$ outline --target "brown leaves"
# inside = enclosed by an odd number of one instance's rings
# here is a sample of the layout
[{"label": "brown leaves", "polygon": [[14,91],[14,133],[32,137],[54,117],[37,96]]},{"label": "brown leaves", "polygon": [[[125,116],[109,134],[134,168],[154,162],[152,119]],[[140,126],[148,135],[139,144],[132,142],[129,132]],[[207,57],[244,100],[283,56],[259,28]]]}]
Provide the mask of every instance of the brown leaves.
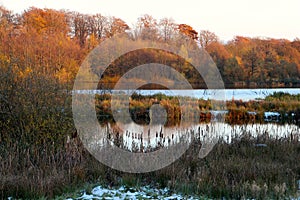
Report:
[{"label": "brown leaves", "polygon": [[193,39],[193,40],[197,40],[198,38],[198,32],[193,29],[190,25],[184,24],[179,24],[178,27],[179,31],[183,34]]}]

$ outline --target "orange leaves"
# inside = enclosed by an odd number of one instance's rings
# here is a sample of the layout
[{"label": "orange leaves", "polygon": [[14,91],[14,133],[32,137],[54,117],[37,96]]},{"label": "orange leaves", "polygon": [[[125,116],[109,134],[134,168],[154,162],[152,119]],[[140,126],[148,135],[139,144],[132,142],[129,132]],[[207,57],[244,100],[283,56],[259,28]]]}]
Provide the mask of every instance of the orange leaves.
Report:
[{"label": "orange leaves", "polygon": [[212,56],[212,54],[217,56],[218,58],[227,59],[231,56],[230,55],[226,48],[221,43],[217,42],[213,42],[211,43],[206,47],[206,51]]},{"label": "orange leaves", "polygon": [[157,20],[152,17],[151,15],[146,14],[144,15],[138,19],[139,23],[141,23],[142,26],[146,28],[150,28],[148,29],[154,28],[157,24]]},{"label": "orange leaves", "polygon": [[69,28],[68,27],[66,17],[64,12],[50,9],[41,9],[32,7],[21,16],[23,16],[23,20],[24,26],[25,26],[30,29],[34,29],[36,31],[40,34],[45,33],[49,34],[53,34],[60,33],[67,34]]},{"label": "orange leaves", "polygon": [[119,18],[113,17],[110,20],[110,25],[106,32],[107,37],[111,37],[116,34],[118,33],[122,33],[129,29],[129,27],[126,23],[126,22]]},{"label": "orange leaves", "polygon": [[[221,43],[216,34],[207,30],[201,30],[200,34],[188,24],[177,24],[172,18],[164,18],[159,21],[147,13],[139,18],[137,24],[128,32],[130,28],[127,23],[120,18],[114,17],[107,17],[100,14],[91,15],[74,12],[68,12],[49,9],[30,8],[20,15],[16,15],[0,6],[0,64],[8,64],[13,63],[17,66],[16,73],[21,77],[29,76],[33,72],[44,75],[50,76],[62,82],[73,81],[78,68],[86,54],[107,38],[113,37],[115,34],[127,32],[129,37],[139,42],[147,41],[166,42],[170,45],[175,44],[182,44],[187,41],[178,33],[183,34],[197,42],[211,55],[224,79],[232,82],[239,81],[247,83],[260,81],[264,84],[272,85],[270,81],[285,83],[291,82],[299,84],[300,80],[300,43],[299,38],[292,42],[282,39],[260,38],[252,38],[237,36],[231,41],[226,44]],[[104,84],[112,85],[126,71],[138,65],[155,61],[172,67],[184,75],[193,83],[201,85],[203,82],[200,76],[193,72],[193,67],[188,63],[189,59],[184,60],[162,52],[146,51],[132,52],[132,53],[113,62],[107,71]],[[189,53],[183,44],[179,54],[189,58]],[[103,52],[108,59],[110,58],[109,51]],[[137,76],[136,82],[141,81]],[[124,44],[120,38],[120,45]]]},{"label": "orange leaves", "polygon": [[1,61],[6,62],[11,61],[14,66],[14,73],[18,79],[29,77],[34,72],[37,74],[48,76],[53,78],[57,78],[62,81],[69,81],[74,78],[84,54],[77,43],[68,36],[69,30],[69,26],[67,23],[65,12],[46,9],[30,8],[21,15],[11,16],[8,18],[14,18],[14,21],[4,20],[0,19],[1,22],[5,22],[14,29],[8,32],[7,26],[0,26],[0,36],[1,40],[0,51],[0,57]]},{"label": "orange leaves", "polygon": [[179,24],[178,27],[179,31],[183,34],[195,40],[199,39],[198,38],[198,32],[193,29],[190,25],[184,24]]}]

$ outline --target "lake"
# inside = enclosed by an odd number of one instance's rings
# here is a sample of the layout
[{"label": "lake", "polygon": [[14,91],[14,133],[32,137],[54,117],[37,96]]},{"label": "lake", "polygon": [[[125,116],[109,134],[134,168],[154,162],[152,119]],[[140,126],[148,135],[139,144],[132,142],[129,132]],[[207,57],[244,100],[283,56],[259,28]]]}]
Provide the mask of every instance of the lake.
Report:
[{"label": "lake", "polygon": [[[100,131],[99,135],[95,134],[92,141],[91,146],[103,146],[108,142],[112,144],[118,143],[120,147],[132,152],[147,152],[155,150],[158,148],[167,148],[172,145],[182,142],[190,143],[196,140],[202,143],[205,143],[213,141],[220,141],[231,144],[234,139],[238,139],[242,137],[258,138],[263,136],[265,137],[277,139],[293,139],[297,138],[300,139],[299,135],[300,133],[300,127],[294,124],[261,123],[252,123],[239,125],[239,124],[232,125],[221,122],[209,122],[211,123],[188,124],[184,124],[180,126],[176,126],[166,127],[162,125],[138,125],[134,123],[116,125],[108,123],[99,130]],[[102,135],[106,135],[105,139]]]},{"label": "lake", "polygon": [[294,95],[300,94],[300,88],[281,88],[263,89],[259,89],[234,89],[214,90],[206,89],[184,90],[77,90],[76,93],[81,94],[101,94],[106,93],[115,94],[122,93],[131,94],[135,92],[142,95],[152,95],[160,93],[170,96],[188,96],[197,98],[201,98],[206,100],[208,99],[212,99],[221,100],[214,97],[216,96],[216,93],[222,92],[222,101],[225,94],[225,100],[230,100],[234,98],[236,100],[241,100],[246,101],[259,99],[263,99],[267,96],[272,94],[275,92],[281,92],[288,93]]},{"label": "lake", "polygon": [[[238,138],[244,135],[249,135],[254,138],[264,134],[275,138],[281,138],[298,137],[300,131],[299,126],[292,124],[284,124],[274,123],[274,121],[278,121],[278,117],[280,114],[276,112],[264,112],[265,123],[252,122],[247,124],[236,124],[232,125],[222,122],[213,121],[209,123],[190,124],[186,124],[183,126],[154,126],[135,124],[134,123],[124,124],[120,127],[109,123],[101,130],[105,131],[99,135],[103,135],[102,136],[106,134],[112,144],[116,142],[120,144],[121,147],[129,151],[147,152],[159,147],[163,148],[184,141],[189,143],[195,139],[204,142],[211,139],[217,140],[221,140],[228,143],[232,142],[233,138]],[[116,94],[125,94],[130,95],[135,92],[141,95],[152,95],[160,93],[169,96],[188,96],[208,100],[221,90],[198,89],[199,90],[84,90],[76,91],[77,94],[101,94],[105,93]],[[247,101],[251,100],[262,99],[276,92],[281,92],[288,93],[293,95],[300,94],[300,88],[274,88],[272,89],[228,89],[222,90],[224,92],[226,100],[231,100],[231,99]],[[97,135],[93,135],[94,139],[92,145],[105,145],[106,141],[106,138],[98,138]],[[222,111],[211,111],[213,115]],[[256,114],[254,111],[249,114]],[[274,120],[274,115],[277,120]],[[224,112],[227,113],[226,109]]]}]

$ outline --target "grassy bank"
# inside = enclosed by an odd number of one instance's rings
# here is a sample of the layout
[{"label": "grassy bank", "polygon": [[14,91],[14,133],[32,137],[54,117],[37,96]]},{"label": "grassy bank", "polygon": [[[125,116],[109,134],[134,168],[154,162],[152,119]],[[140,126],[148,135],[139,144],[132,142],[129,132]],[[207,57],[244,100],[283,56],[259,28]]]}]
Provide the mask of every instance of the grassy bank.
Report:
[{"label": "grassy bank", "polygon": [[[201,145],[198,141],[194,141],[186,153],[178,160],[166,168],[154,172],[143,174],[130,174],[113,170],[97,162],[83,147],[78,139],[73,139],[62,149],[58,153],[46,152],[45,148],[36,149],[32,147],[27,151],[21,151],[17,144],[7,149],[8,155],[0,154],[8,159],[1,161],[1,178],[0,182],[1,198],[12,196],[18,198],[54,197],[61,194],[73,192],[79,188],[88,189],[85,184],[90,183],[105,185],[111,187],[123,185],[130,187],[146,185],[152,185],[159,188],[167,187],[182,194],[206,196],[213,198],[240,198],[244,197],[261,199],[266,197],[273,198],[281,198],[296,194],[297,188],[296,181],[300,179],[300,143],[293,138],[279,139],[270,139],[267,134],[259,138],[254,138],[249,135],[245,135],[240,138],[235,138],[232,144],[227,144],[221,141],[216,145],[211,153],[203,159],[199,159],[197,155]],[[256,146],[261,142],[266,146]]]},{"label": "grassy bank", "polygon": [[[152,185],[156,187],[167,187],[185,194],[193,194],[218,198],[224,197],[233,198],[247,197],[252,198],[279,198],[295,193],[297,188],[296,181],[300,179],[300,145],[297,137],[289,138],[269,138],[267,134],[260,138],[254,138],[249,135],[245,135],[241,138],[235,138],[234,142],[230,145],[220,141],[209,155],[202,160],[197,157],[201,145],[198,141],[194,141],[190,148],[179,160],[167,167],[158,171],[144,174],[129,174],[113,170],[103,165],[93,158],[82,145],[77,134],[73,123],[71,107],[71,98],[67,92],[62,92],[64,88],[50,78],[33,76],[15,82],[12,80],[17,80],[12,73],[10,76],[3,76],[1,80],[6,80],[7,85],[2,85],[0,131],[0,198],[4,199],[10,196],[17,198],[24,198],[31,199],[41,197],[53,198],[58,195],[64,194],[85,187],[86,183],[101,184],[111,186],[126,185],[130,186],[141,185]],[[286,112],[292,112],[299,113],[299,99],[290,99],[287,104],[285,99],[270,97],[271,99],[250,102],[234,101],[227,102],[227,108],[234,111],[233,123],[243,123],[243,115],[250,111],[274,111],[279,108]],[[138,119],[147,119],[147,109],[154,103],[160,103],[168,112],[168,119],[180,119],[180,109],[176,98],[161,96],[146,97],[132,96],[130,104],[130,113]],[[98,116],[105,117],[104,120],[111,120],[110,107],[110,96],[98,96],[96,100],[96,108]],[[197,100],[199,110],[204,112],[211,109],[210,101]],[[256,147],[256,143],[264,143],[267,147]],[[205,113],[205,119],[209,120],[209,114]],[[10,86],[13,81],[14,88]],[[191,111],[191,115],[197,113]],[[186,106],[187,110],[192,109]]]}]

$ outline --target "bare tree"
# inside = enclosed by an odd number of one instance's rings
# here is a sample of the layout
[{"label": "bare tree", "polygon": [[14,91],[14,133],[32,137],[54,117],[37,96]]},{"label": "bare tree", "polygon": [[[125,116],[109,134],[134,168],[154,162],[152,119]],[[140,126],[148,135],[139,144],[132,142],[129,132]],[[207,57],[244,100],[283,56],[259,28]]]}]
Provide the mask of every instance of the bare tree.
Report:
[{"label": "bare tree", "polygon": [[80,46],[83,47],[89,34],[89,25],[88,23],[89,19],[89,15],[82,14],[77,12],[72,12],[71,15],[71,27],[72,35],[77,39],[78,39]]},{"label": "bare tree", "polygon": [[177,25],[176,25],[174,20],[171,18],[164,18],[162,19],[161,19],[159,23],[159,27],[160,33],[162,38],[165,42],[170,40],[171,39],[173,35],[176,30]]},{"label": "bare tree", "polygon": [[89,25],[90,33],[92,34],[99,40],[103,39],[105,36],[106,29],[108,28],[108,18],[100,14],[95,14],[97,15],[90,16],[89,21]]},{"label": "bare tree", "polygon": [[136,26],[137,30],[136,33],[136,37],[139,37],[143,39],[157,40],[158,36],[158,27],[157,20],[150,15],[146,14],[138,18],[138,21]]},{"label": "bare tree", "polygon": [[218,42],[219,39],[218,38],[216,34],[207,30],[202,30],[200,33],[199,41],[202,48],[205,48],[210,44],[214,42]]}]

